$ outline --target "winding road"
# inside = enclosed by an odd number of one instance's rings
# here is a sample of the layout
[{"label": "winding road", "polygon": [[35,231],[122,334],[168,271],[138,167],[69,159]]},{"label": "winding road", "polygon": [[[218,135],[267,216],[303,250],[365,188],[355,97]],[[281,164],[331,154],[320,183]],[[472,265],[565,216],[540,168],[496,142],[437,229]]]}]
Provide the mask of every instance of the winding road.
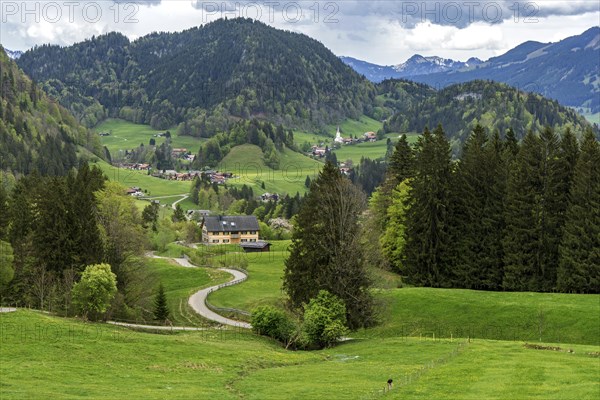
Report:
[{"label": "winding road", "polygon": [[198,291],[190,297],[188,302],[195,312],[207,319],[225,325],[250,329],[252,328],[250,324],[226,318],[214,312],[207,307],[206,302],[207,296],[212,292],[226,286],[230,286],[241,283],[247,279],[247,275],[241,271],[224,268],[220,268],[219,270],[232,274],[234,279],[225,284],[214,286]]},{"label": "winding road", "polygon": [[[253,327],[248,323],[235,320],[224,317],[211,310],[206,304],[206,300],[209,294],[224,287],[231,286],[244,282],[248,278],[247,274],[241,271],[227,268],[219,268],[218,270],[226,272],[234,276],[232,279],[226,283],[209,287],[201,290],[195,293],[189,298],[188,303],[197,314],[211,321],[224,325],[240,328],[250,329]],[[145,325],[122,323],[111,321],[112,324],[129,327],[143,329],[183,330],[202,330],[205,328],[185,327],[173,327],[167,326],[161,327]],[[187,258],[173,258],[157,256],[152,253],[148,253],[147,257],[172,260],[183,267],[190,268],[197,268],[197,266],[191,264]]]}]

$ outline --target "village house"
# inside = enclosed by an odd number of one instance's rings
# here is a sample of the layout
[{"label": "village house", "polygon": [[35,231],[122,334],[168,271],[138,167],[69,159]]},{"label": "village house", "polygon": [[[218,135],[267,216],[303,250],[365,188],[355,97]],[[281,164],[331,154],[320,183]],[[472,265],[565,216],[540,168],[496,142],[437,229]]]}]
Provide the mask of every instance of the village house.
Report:
[{"label": "village house", "polygon": [[316,146],[312,146],[312,155],[317,157],[321,157],[321,158],[325,156],[327,152],[327,148]]},{"label": "village house", "polygon": [[202,227],[202,242],[208,244],[214,245],[219,244],[230,244],[255,243],[259,241],[259,225],[256,216],[207,216],[203,218]]},{"label": "village house", "polygon": [[183,156],[186,156],[188,153],[189,152],[187,148],[174,148],[171,153],[173,158],[179,158]]},{"label": "village house", "polygon": [[376,142],[377,140],[377,134],[374,132],[368,132],[364,133],[365,140],[371,142]]},{"label": "village house", "polygon": [[264,202],[274,201],[275,202],[279,201],[279,197],[281,197],[277,194],[265,193],[260,196],[260,199]]}]

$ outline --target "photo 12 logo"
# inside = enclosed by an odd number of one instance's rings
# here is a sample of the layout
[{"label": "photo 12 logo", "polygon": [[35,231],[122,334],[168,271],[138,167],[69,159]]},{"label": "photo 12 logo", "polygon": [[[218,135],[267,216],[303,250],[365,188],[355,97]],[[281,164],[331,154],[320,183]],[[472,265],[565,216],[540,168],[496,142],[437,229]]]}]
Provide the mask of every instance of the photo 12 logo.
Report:
[{"label": "photo 12 logo", "polygon": [[108,1],[100,2],[79,2],[71,1],[61,2],[19,1],[0,1],[0,20],[4,23],[39,23],[43,22],[50,23],[68,22],[73,23],[76,21],[82,20],[88,23],[96,23],[100,21],[104,18],[112,21],[115,23],[138,23],[137,15],[139,11],[139,4],[134,2],[129,3],[113,2]]},{"label": "photo 12 logo", "polygon": [[434,22],[432,23],[458,24],[462,22],[472,23],[476,21],[483,21],[494,24],[499,23],[509,18],[512,13],[513,22],[533,23],[537,23],[538,19],[536,17],[541,9],[536,2],[515,2],[511,4],[499,2],[489,2],[467,1],[463,2],[445,1],[430,1],[412,2],[401,2],[401,10],[402,22],[405,23],[416,20]]}]

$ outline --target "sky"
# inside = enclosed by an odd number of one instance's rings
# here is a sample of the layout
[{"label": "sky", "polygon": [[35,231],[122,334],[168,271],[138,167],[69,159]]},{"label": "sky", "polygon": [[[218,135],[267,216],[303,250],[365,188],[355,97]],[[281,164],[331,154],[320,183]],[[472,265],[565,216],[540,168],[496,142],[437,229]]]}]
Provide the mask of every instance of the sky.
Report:
[{"label": "sky", "polygon": [[555,42],[570,36],[577,35],[594,26],[600,25],[600,0],[557,1],[553,0],[521,1],[512,0],[418,1],[391,1],[345,0],[341,1],[231,0],[208,1],[192,0],[104,0],[88,1],[64,0],[17,1],[0,0],[0,43],[9,50],[23,50],[46,43],[66,45],[81,41],[92,36],[114,31],[122,32],[132,40],[156,31],[178,31],[208,23],[219,18],[245,17],[260,20],[274,27],[302,33],[318,40],[339,56],[348,56],[383,65],[395,65],[403,62],[415,54],[444,57],[464,61],[471,57],[477,57],[484,60],[502,54],[525,41]]}]

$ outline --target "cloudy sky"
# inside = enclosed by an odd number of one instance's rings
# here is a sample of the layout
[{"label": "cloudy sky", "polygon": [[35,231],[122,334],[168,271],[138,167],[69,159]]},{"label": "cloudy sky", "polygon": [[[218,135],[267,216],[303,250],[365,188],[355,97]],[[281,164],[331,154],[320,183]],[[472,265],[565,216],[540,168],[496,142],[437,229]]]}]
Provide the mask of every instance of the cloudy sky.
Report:
[{"label": "cloudy sky", "polygon": [[177,31],[204,24],[219,18],[247,17],[260,20],[275,27],[304,33],[322,42],[336,54],[349,56],[384,65],[398,64],[415,54],[440,56],[463,61],[473,56],[484,59],[501,54],[527,40],[554,42],[583,32],[591,27],[600,25],[600,2],[596,0],[557,1],[553,0],[523,1],[510,0],[420,1],[372,1],[366,0],[308,1],[267,0],[263,1],[231,0],[208,1],[192,0],[148,0],[133,2],[124,0],[76,1],[21,1],[0,0],[0,43],[10,50],[24,50],[35,45],[47,43],[66,45],[100,34],[117,30],[133,39],[155,31]]}]

